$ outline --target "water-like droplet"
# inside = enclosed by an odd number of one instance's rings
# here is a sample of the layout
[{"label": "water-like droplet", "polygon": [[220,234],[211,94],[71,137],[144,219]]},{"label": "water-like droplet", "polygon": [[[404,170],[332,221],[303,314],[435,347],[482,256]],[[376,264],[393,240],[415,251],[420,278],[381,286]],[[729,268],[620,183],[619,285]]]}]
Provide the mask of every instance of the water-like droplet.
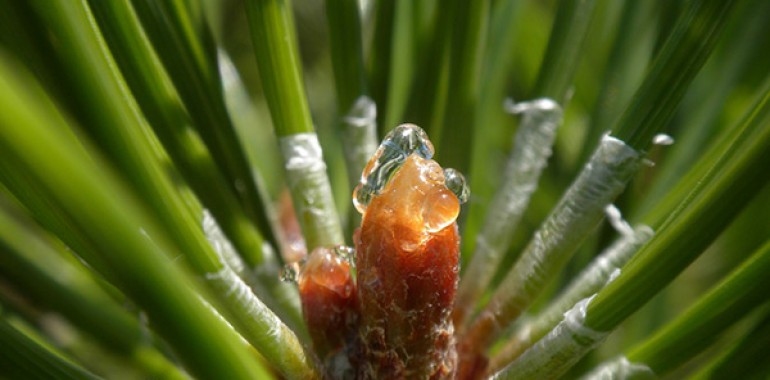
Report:
[{"label": "water-like droplet", "polygon": [[416,125],[407,123],[408,124],[402,124],[397,127],[386,136],[382,144],[386,146],[390,146],[394,151],[399,151],[407,156],[412,153],[416,153],[423,158],[430,159],[434,153],[434,148],[425,131]]},{"label": "water-like droplet", "polygon": [[287,264],[281,269],[279,277],[281,281],[288,282],[297,283],[299,275],[300,268],[300,264],[296,263]]},{"label": "water-like droplet", "polygon": [[360,182],[354,191],[353,198],[354,205],[359,212],[364,213],[373,196],[379,194],[393,175],[403,164],[412,153],[429,160],[435,152],[432,144],[423,130],[414,124],[402,124],[389,133],[384,139],[362,173]]},{"label": "water-like droplet", "polygon": [[364,189],[365,184],[360,184],[354,189],[352,198],[354,206],[359,213],[363,214],[365,211],[371,197],[371,193]]},{"label": "water-like droplet", "polygon": [[333,251],[339,258],[345,261],[350,264],[354,263],[355,255],[355,248],[343,245],[339,245],[334,247]]},{"label": "water-like droplet", "polygon": [[468,200],[470,193],[470,189],[463,175],[458,171],[452,168],[445,168],[444,173],[445,183],[446,187],[456,195],[460,203],[463,204]]}]

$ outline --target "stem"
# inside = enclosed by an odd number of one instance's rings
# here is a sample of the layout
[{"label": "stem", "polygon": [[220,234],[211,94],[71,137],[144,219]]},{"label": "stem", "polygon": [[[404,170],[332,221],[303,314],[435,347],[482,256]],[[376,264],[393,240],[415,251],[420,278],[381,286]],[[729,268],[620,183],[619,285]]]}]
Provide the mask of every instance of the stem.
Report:
[{"label": "stem", "polygon": [[[377,148],[377,130],[376,121],[377,113],[376,106],[372,100],[366,96],[361,96],[347,113],[343,120],[343,145],[348,172],[348,176],[351,192],[361,181],[364,169],[370,158],[374,156]],[[355,229],[360,225],[361,215],[353,206],[349,212],[345,235],[352,236]]]},{"label": "stem", "polygon": [[363,60],[363,50],[360,8],[357,0],[326,0],[326,13],[329,30],[329,40],[331,52],[332,65],[335,81],[335,88],[337,95],[337,104],[339,113],[343,114],[350,110],[362,95],[367,94],[366,75]]},{"label": "stem", "polygon": [[[376,122],[377,111],[376,106],[372,100],[366,96],[362,94],[347,112],[343,119],[343,144],[351,190],[360,182],[362,173],[368,161],[374,154],[378,145],[376,133],[377,133]],[[354,214],[359,214],[353,209]]]},{"label": "stem", "polygon": [[[363,59],[362,33],[358,0],[326,0],[327,22],[329,26],[329,36],[337,99],[338,114],[343,115],[341,125],[344,151],[350,187],[350,192],[358,184],[362,171],[377,147],[377,132],[376,127],[377,107],[373,100],[367,96],[366,80]],[[354,209],[351,215],[357,215]]]},{"label": "stem", "polygon": [[[461,328],[467,315],[475,305],[473,301],[480,297],[500,264],[503,255],[510,246],[513,235],[534,191],[551,154],[557,128],[561,123],[563,115],[563,105],[574,76],[584,40],[595,1],[563,1],[556,17],[544,62],[572,62],[568,65],[544,65],[539,76],[536,93],[543,98],[510,106],[509,112],[524,114],[523,119],[516,134],[513,150],[507,162],[507,167],[502,184],[493,197],[476,240],[476,246],[466,275],[478,280],[462,282],[454,315],[455,324]],[[559,99],[554,101],[548,98]]]},{"label": "stem", "polygon": [[63,1],[51,2],[35,1],[30,4],[66,48],[60,49],[62,62],[70,76],[70,89],[89,105],[89,109],[83,109],[84,125],[121,169],[130,177],[136,189],[151,209],[155,211],[182,251],[186,253],[192,265],[203,273],[217,271],[221,266],[199,227],[199,222],[192,214],[162,166],[162,159],[158,150],[154,148],[156,142],[149,126],[139,113],[135,103],[124,82],[95,24],[87,4],[80,2]]},{"label": "stem", "polygon": [[719,129],[723,129],[724,111],[728,105],[728,101],[735,96],[734,89],[744,80],[745,74],[750,68],[756,51],[754,42],[764,34],[765,16],[770,10],[770,3],[762,3],[758,6],[749,2],[743,2],[735,14],[745,17],[735,17],[729,23],[726,30],[727,35],[734,35],[729,44],[723,44],[715,51],[714,56],[703,68],[703,73],[694,80],[692,88],[683,100],[683,108],[694,110],[688,117],[688,122],[679,127],[676,138],[677,142],[668,153],[664,164],[655,178],[655,182],[647,192],[647,197],[637,206],[640,211],[648,210],[658,203],[671,189],[670,185],[676,183],[678,179],[688,174],[689,169],[696,165],[698,154],[704,146],[718,140]]},{"label": "stem", "polygon": [[504,379],[508,380],[519,379],[552,378],[559,378],[582,357],[584,353],[591,350],[604,340],[609,333],[592,330],[585,325],[586,309],[593,297],[581,301],[563,315],[565,319],[561,322],[542,339],[515,361],[493,376],[492,379]]},{"label": "stem", "polygon": [[564,107],[568,100],[568,96],[581,55],[590,20],[595,6],[596,0],[582,0],[578,1],[564,0],[559,2],[557,13],[555,17],[547,48],[538,77],[534,92],[536,97],[546,97],[551,98]]},{"label": "stem", "polygon": [[184,378],[181,372],[143,338],[142,329],[137,320],[130,315],[113,300],[91,276],[84,267],[75,261],[65,259],[66,252],[60,252],[42,235],[43,231],[33,231],[32,221],[24,219],[19,211],[0,196],[0,250],[4,252],[0,257],[0,270],[4,278],[25,291],[25,295],[30,296],[36,304],[43,305],[65,316],[71,323],[88,332],[104,346],[121,355],[132,357],[135,352],[141,352],[146,360],[132,362],[142,368],[148,376],[161,376],[165,378]]},{"label": "stem", "polygon": [[715,331],[722,331],[768,300],[768,295],[765,289],[770,278],[766,275],[770,267],[770,244],[766,244],[738,268],[700,299],[682,315],[662,328],[649,339],[629,351],[628,357],[631,361],[648,365],[657,374],[664,374],[689,360],[716,339]]},{"label": "stem", "polygon": [[[108,149],[123,170],[137,180],[138,190],[158,214],[179,249],[190,262],[193,270],[201,277],[224,270],[223,263],[206,239],[197,220],[182,199],[161,166],[158,152],[152,149],[155,143],[145,121],[141,119],[119,73],[114,70],[115,66],[85,3],[63,1],[54,3],[34,3],[37,11],[57,33],[60,43],[68,47],[63,58],[72,73],[78,73],[73,89],[77,90],[99,110],[88,114],[93,132]],[[265,344],[260,335],[253,330],[253,324],[271,323],[272,314],[244,314],[250,305],[242,305],[237,302],[245,301],[262,303],[249,291],[250,297],[233,298],[214,281],[212,285],[225,302],[224,306],[235,316],[239,331],[246,332],[245,338],[268,357],[273,347]],[[289,340],[273,342],[274,345],[287,344],[294,349]],[[290,373],[301,367],[279,368]],[[294,355],[304,358],[304,353],[300,351]],[[102,51],[100,56],[92,51]],[[103,128],[106,124],[113,128]]]},{"label": "stem", "polygon": [[206,278],[213,288],[225,297],[224,302],[228,304],[230,311],[234,311],[234,317],[239,319],[238,327],[244,336],[256,347],[265,358],[287,378],[298,379],[310,379],[321,378],[312,357],[306,353],[296,336],[252,291],[230,267],[224,267],[220,272],[207,274]]},{"label": "stem", "polygon": [[[295,287],[282,281],[276,274],[278,270],[273,266],[262,266],[252,270],[246,266],[229,241],[223,234],[217,223],[205,209],[203,213],[202,227],[207,239],[223,262],[249,286],[260,301],[263,301],[268,308],[280,316],[284,322],[288,324],[296,334],[303,338],[308,338],[306,327],[302,320],[302,316],[299,305],[299,295]],[[231,296],[230,292],[225,292],[226,296]],[[273,318],[272,316],[264,317],[269,320]],[[252,327],[248,322],[247,326]]]},{"label": "stem", "polygon": [[465,343],[474,350],[476,356],[509,323],[520,315],[540,292],[548,279],[552,278],[563,266],[585,237],[593,231],[602,219],[604,207],[613,201],[624,188],[626,183],[641,165],[642,155],[619,140],[607,135],[582,172],[535,234],[518,261],[497,289],[488,304],[471,326],[467,334]]},{"label": "stem", "polygon": [[650,379],[657,378],[656,374],[646,365],[629,361],[625,356],[620,356],[612,360],[604,363],[580,378],[583,380],[613,378],[619,376],[624,379]]},{"label": "stem", "polygon": [[101,257],[98,251],[84,236],[83,232],[77,230],[75,222],[63,209],[50,201],[50,195],[42,190],[42,186],[30,180],[29,176],[24,175],[13,170],[7,170],[0,173],[1,189],[11,197],[17,199],[31,213],[33,217],[41,226],[55,234],[69,247],[76,253],[77,257],[89,263],[90,268],[104,278],[114,278],[114,274]]},{"label": "stem", "polygon": [[[349,187],[348,191],[352,191],[360,181],[363,170],[369,160],[373,156],[378,144],[377,131],[377,106],[368,94],[363,56],[362,34],[359,4],[357,0],[326,0],[327,23],[329,27],[332,64],[334,73],[338,115],[342,115],[340,124],[342,137],[342,143],[347,171]],[[344,235],[351,236],[352,230],[360,224],[361,219],[360,214],[351,207]]]},{"label": "stem", "polygon": [[[0,144],[5,155],[0,173],[12,169],[22,171],[50,195],[49,201],[62,209],[95,250],[113,275],[114,283],[145,310],[151,322],[159,327],[158,332],[174,349],[179,358],[195,376],[251,379],[255,377],[268,376],[264,369],[256,364],[238,338],[201,300],[198,285],[188,273],[176,266],[168,256],[175,256],[179,251],[137,198],[93,152],[66,133],[69,128],[51,107],[51,101],[33,90],[36,86],[20,69],[2,60],[0,66],[0,104],[4,110],[0,114]],[[60,15],[71,9],[53,7],[53,11]],[[61,4],[48,1],[47,6]]]},{"label": "stem", "polygon": [[62,99],[64,104],[71,105],[73,99],[64,96],[67,92],[66,86],[57,72],[57,63],[55,53],[49,49],[40,49],[41,45],[46,47],[49,43],[46,29],[34,15],[26,3],[12,0],[0,0],[0,9],[4,9],[0,14],[0,43],[6,51],[11,52],[18,57],[21,62],[25,62],[27,66],[46,87],[47,91],[55,94],[57,98]]},{"label": "stem", "polygon": [[391,61],[387,67],[390,71],[387,77],[387,98],[384,103],[387,107],[381,109],[384,113],[382,131],[389,131],[406,121],[404,115],[408,100],[410,90],[416,68],[414,64],[417,44],[416,37],[416,6],[413,1],[405,0],[395,0],[395,14],[392,21],[392,25],[389,56]]},{"label": "stem", "polygon": [[531,196],[537,188],[537,183],[550,155],[557,128],[562,118],[562,108],[550,99],[544,98],[536,100],[509,105],[509,111],[523,114],[523,121],[516,134],[514,147],[510,156],[503,183],[490,203],[483,225],[476,238],[476,246],[472,258],[464,275],[475,280],[462,282],[459,290],[453,315],[454,324],[461,330],[467,316],[472,310],[477,299],[482,295],[499,265],[505,252],[509,247],[514,232],[529,202]]},{"label": "stem", "polygon": [[597,292],[611,280],[613,276],[618,274],[621,267],[645,244],[652,238],[654,233],[649,227],[642,225],[636,227],[631,234],[623,235],[614,243],[598,256],[568,285],[562,293],[549,303],[546,309],[530,318],[521,326],[516,329],[513,338],[490,361],[488,373],[493,373],[498,371],[504,366],[514,360],[533,344],[550,332],[563,318],[564,314],[579,301]]},{"label": "stem", "polygon": [[[382,0],[376,2],[373,6],[375,9],[374,30],[367,64],[368,72],[368,83],[370,84],[372,97],[380,112],[377,118],[377,124],[383,129],[379,132],[383,134],[390,128],[396,126],[388,126],[384,124],[385,112],[381,112],[388,109],[388,84],[390,80],[389,76],[392,71],[390,67],[392,60],[392,49],[395,43],[393,38],[394,32],[395,12],[398,2],[389,0]],[[401,41],[402,46],[405,41]]]},{"label": "stem", "polygon": [[[587,323],[589,327],[602,331],[609,331],[642,305],[668,283],[698,256],[748,201],[763,188],[768,179],[761,174],[770,159],[770,128],[765,128],[770,111],[770,88],[766,88],[762,98],[752,109],[739,128],[743,131],[733,142],[731,148],[721,156],[708,174],[659,229],[658,236],[639,253],[623,270],[621,276],[602,290],[589,308]],[[678,255],[667,255],[668,252],[678,252]]]},{"label": "stem", "polygon": [[257,183],[238,138],[226,106],[217,61],[217,54],[212,36],[198,3],[181,0],[158,1],[150,0],[131,0],[135,10],[166,69],[191,117],[192,124],[201,136],[222,174],[226,177],[230,192],[237,196],[246,215],[258,225],[260,231],[273,245],[277,246],[267,214],[267,210],[259,194]]},{"label": "stem", "polygon": [[72,380],[95,379],[99,378],[81,367],[54,350],[50,345],[45,345],[14,326],[3,315],[0,319],[0,364],[4,369],[4,376],[19,378],[51,378]]},{"label": "stem", "polygon": [[291,9],[289,1],[269,0],[247,0],[246,5],[251,33],[261,79],[273,120],[276,133],[279,137],[286,175],[295,208],[309,251],[317,247],[345,244],[320,146],[311,121],[309,109],[304,93]]},{"label": "stem", "polygon": [[770,128],[765,128],[770,111],[770,91],[766,91],[763,97],[751,111],[743,124],[739,127],[743,132],[733,143],[729,152],[717,159],[713,169],[672,214],[654,239],[641,250],[622,270],[618,278],[594,295],[581,301],[570,313],[577,312],[578,324],[565,315],[565,319],[544,338],[503,371],[505,378],[512,378],[524,374],[535,374],[542,377],[554,377],[564,372],[603,340],[609,332],[625,318],[639,308],[677,275],[713,241],[754,195],[762,190],[769,179],[756,177],[769,162]]},{"label": "stem", "polygon": [[737,342],[719,355],[716,359],[695,374],[690,378],[699,380],[703,379],[726,378],[748,378],[754,374],[760,374],[767,373],[768,369],[768,363],[764,359],[766,355],[767,343],[770,338],[770,314],[766,310],[764,317],[760,319],[748,333]]},{"label": "stem", "polygon": [[304,85],[300,70],[300,64],[290,3],[286,1],[268,0],[247,0],[246,6],[255,54],[264,92],[270,108],[276,134],[280,137],[303,133],[313,133],[314,129],[304,91]]},{"label": "stem", "polygon": [[638,1],[625,1],[615,38],[605,72],[601,80],[602,86],[591,116],[591,124],[582,145],[580,156],[581,163],[587,160],[603,134],[610,129],[627,105],[641,82],[651,57],[657,29],[656,14],[656,6],[654,2]]},{"label": "stem", "polygon": [[[503,0],[492,4],[492,11],[488,47],[485,51],[478,106],[473,126],[474,133],[469,180],[473,194],[466,218],[462,229],[463,235],[467,237],[461,241],[462,247],[463,262],[468,264],[476,241],[472,237],[477,235],[489,206],[489,202],[499,183],[499,169],[503,166],[496,163],[495,153],[505,151],[508,143],[507,123],[502,121],[511,119],[501,106],[503,102],[507,84],[510,78],[510,73],[515,51],[513,47],[517,30],[516,26],[522,16],[521,10],[523,2],[512,0]],[[464,264],[461,269],[464,271],[468,268]]]},{"label": "stem", "polygon": [[[620,122],[616,138],[606,135],[581,173],[535,235],[514,267],[500,285],[487,306],[470,330],[464,344],[477,353],[489,344],[493,336],[520,314],[540,291],[548,278],[557,272],[585,238],[602,220],[601,210],[615,199],[639,168],[644,151],[652,142],[652,137],[670,120],[684,90],[712,50],[717,36],[721,30],[730,2],[697,0],[689,3],[690,9],[678,22],[676,30],[662,50],[651,71],[660,75],[648,75]],[[678,82],[661,81],[664,74],[683,80]],[[633,138],[633,143],[625,141],[629,138]],[[597,327],[597,331],[607,331]],[[637,114],[643,110],[648,113]]]},{"label": "stem", "polygon": [[[438,129],[444,115],[444,108],[446,104],[449,69],[449,48],[451,33],[449,32],[453,18],[453,6],[435,2],[431,21],[426,22],[425,31],[418,28],[419,34],[422,38],[415,54],[418,58],[419,64],[414,75],[414,81],[407,108],[405,118],[415,124],[422,126],[425,131],[435,138],[439,136],[433,134],[434,125]],[[373,53],[371,59],[373,68],[376,63],[376,57]],[[422,23],[422,18],[415,21]],[[380,3],[390,3],[388,0]],[[405,41],[401,41],[402,46]]]},{"label": "stem", "polygon": [[649,70],[646,76],[614,130],[617,137],[639,151],[645,151],[651,144],[653,136],[660,132],[668,123],[693,79],[712,52],[735,1],[694,0],[688,3],[686,8]]},{"label": "stem", "polygon": [[[430,132],[434,141],[438,159],[446,166],[465,172],[469,170],[473,136],[472,129],[479,93],[479,83],[482,57],[485,47],[490,1],[486,0],[456,1],[444,6],[453,6],[455,18],[447,31],[451,37],[449,57],[449,80],[446,92],[446,105],[442,112],[444,112],[443,122],[432,125]],[[469,147],[465,149],[450,149],[463,146]]]},{"label": "stem", "polygon": [[204,143],[197,134],[190,130],[191,122],[159,59],[143,31],[129,0],[107,1],[88,1],[91,5],[118,64],[148,121],[178,168],[207,209],[211,211],[245,259],[254,267],[275,258],[266,257],[263,249],[264,239],[239,202],[238,196],[229,185]]},{"label": "stem", "polygon": [[[685,363],[716,340],[718,335],[713,332],[723,331],[769,299],[765,290],[769,279],[766,274],[770,267],[770,243],[763,246],[740,266],[702,297],[684,313],[660,329],[651,337],[629,350],[626,356],[628,361],[647,367],[657,376],[661,376]],[[609,372],[601,367],[623,368],[611,362],[599,366],[593,373]]]},{"label": "stem", "polygon": [[[657,230],[666,222],[672,210],[676,209],[682,201],[691,196],[692,190],[702,186],[703,179],[713,174],[715,167],[725,155],[735,154],[734,144],[747,131],[741,127],[726,128],[714,138],[714,142],[700,156],[709,158],[697,161],[679,180],[668,192],[667,196],[659,200],[638,219]],[[770,77],[760,87],[754,96],[757,100],[757,105],[770,89]],[[751,117],[749,113],[745,118]]]}]

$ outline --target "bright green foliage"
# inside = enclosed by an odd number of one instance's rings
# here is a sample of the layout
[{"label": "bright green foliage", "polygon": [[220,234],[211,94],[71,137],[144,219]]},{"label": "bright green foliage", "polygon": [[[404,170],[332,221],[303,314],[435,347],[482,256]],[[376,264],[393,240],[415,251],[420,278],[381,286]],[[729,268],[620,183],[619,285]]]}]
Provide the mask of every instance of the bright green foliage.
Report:
[{"label": "bright green foliage", "polygon": [[[636,1],[632,0],[369,0],[292,1],[288,0],[0,0],[0,377],[126,378],[321,378],[323,369],[311,346],[294,285],[279,282],[280,265],[293,258],[289,251],[350,243],[359,220],[348,201],[378,138],[402,123],[418,123],[434,141],[438,162],[464,171],[472,193],[460,216],[463,272],[476,278],[462,278],[455,338],[478,355],[494,359],[499,347],[518,344],[522,351],[494,366],[508,379],[531,373],[577,377],[625,352],[628,360],[677,377],[768,376],[768,307],[765,293],[770,229],[770,51],[770,2],[759,0]],[[651,226],[656,235],[619,268],[588,303],[581,324],[596,333],[615,333],[559,360],[544,360],[554,353],[558,322],[516,321],[538,315],[589,262],[624,231],[606,222],[603,209],[609,201],[622,211],[630,224]],[[519,123],[524,131],[540,127],[523,113],[508,115],[502,105],[508,96],[517,104],[547,96],[559,105],[555,138],[538,148],[536,161],[511,153]],[[570,184],[598,167],[585,165],[606,133],[623,143],[635,160],[610,192],[601,193],[601,182],[582,188]],[[507,216],[507,187],[532,195]],[[363,98],[374,100],[378,113],[365,120],[354,106]],[[501,178],[514,157],[529,180]],[[212,216],[225,239],[203,232],[204,215]],[[537,334],[524,339],[520,329],[507,338],[507,326],[534,326]],[[673,147],[653,143],[661,132],[673,136]],[[596,195],[597,204],[582,201],[577,191]],[[296,215],[286,211],[291,198]]]}]

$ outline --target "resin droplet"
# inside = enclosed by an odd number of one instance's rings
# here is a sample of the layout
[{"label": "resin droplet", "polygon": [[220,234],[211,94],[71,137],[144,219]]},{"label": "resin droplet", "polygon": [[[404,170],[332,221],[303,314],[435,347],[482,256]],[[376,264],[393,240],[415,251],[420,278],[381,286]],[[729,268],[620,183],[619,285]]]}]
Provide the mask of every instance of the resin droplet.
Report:
[{"label": "resin droplet", "polygon": [[353,203],[359,212],[364,213],[373,196],[379,194],[392,175],[401,167],[408,157],[414,153],[423,158],[431,159],[435,151],[432,144],[423,130],[414,124],[402,124],[389,133],[383,140],[373,156],[367,164],[362,173],[360,181],[353,194]]},{"label": "resin droplet", "polygon": [[430,233],[434,233],[440,231],[454,222],[459,212],[459,204],[457,199],[452,195],[442,191],[435,191],[427,196],[422,206],[422,216],[426,231]]},{"label": "resin droplet", "polygon": [[455,169],[451,168],[445,168],[444,171],[445,183],[447,188],[455,194],[461,204],[463,204],[467,202],[470,195],[470,189],[466,181],[464,176],[460,172]]},{"label": "resin droplet", "polygon": [[[425,160],[415,157],[413,161],[420,169],[419,183],[412,182],[407,185],[420,191],[424,197],[420,206],[423,226],[427,233],[434,233],[439,231],[453,223],[459,214],[460,208],[460,204],[457,198],[446,185],[445,171],[433,160]],[[412,170],[411,165],[406,165],[402,170]]]},{"label": "resin droplet", "polygon": [[669,135],[661,133],[660,134],[656,134],[653,138],[653,144],[658,145],[665,145],[663,146],[672,145],[674,142],[674,138]]},{"label": "resin droplet", "polygon": [[299,264],[295,262],[296,263],[287,264],[282,268],[279,275],[280,280],[284,282],[291,282],[295,283],[298,281],[298,277],[300,269],[299,268]]},{"label": "resin droplet", "polygon": [[348,246],[341,245],[334,247],[334,253],[340,258],[348,263],[349,265],[354,266],[355,250],[354,248]]},{"label": "resin droplet", "polygon": [[380,194],[373,197],[383,204],[387,203],[383,208],[391,223],[397,222],[402,226],[410,228],[399,231],[401,248],[406,251],[412,251],[423,245],[428,238],[427,234],[434,233],[454,223],[460,211],[460,203],[458,197],[447,187],[443,169],[433,160],[423,158],[416,154],[412,154],[405,161],[400,168],[393,176],[391,181],[387,182]]}]

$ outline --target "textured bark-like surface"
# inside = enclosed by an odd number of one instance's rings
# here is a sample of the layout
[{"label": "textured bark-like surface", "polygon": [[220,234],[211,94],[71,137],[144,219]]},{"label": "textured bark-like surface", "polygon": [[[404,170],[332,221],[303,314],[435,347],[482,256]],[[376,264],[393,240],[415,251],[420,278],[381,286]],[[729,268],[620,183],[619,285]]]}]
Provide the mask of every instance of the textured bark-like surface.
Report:
[{"label": "textured bark-like surface", "polygon": [[381,192],[372,199],[364,214],[361,228],[356,237],[356,256],[360,315],[357,367],[357,377],[364,379],[420,378],[441,379],[454,377],[457,358],[450,315],[458,281],[459,237],[455,220],[459,212],[459,202],[456,196],[446,188],[442,171],[437,163],[412,154],[388,182]]},{"label": "textured bark-like surface", "polygon": [[333,371],[343,371],[340,367],[329,368],[328,363],[338,353],[344,357],[348,354],[342,351],[347,342],[354,340],[357,315],[357,306],[356,287],[350,272],[350,265],[345,260],[335,253],[333,248],[317,248],[310,254],[299,275],[298,282],[304,317],[311,335],[315,351],[323,361],[327,363],[327,368]]}]

